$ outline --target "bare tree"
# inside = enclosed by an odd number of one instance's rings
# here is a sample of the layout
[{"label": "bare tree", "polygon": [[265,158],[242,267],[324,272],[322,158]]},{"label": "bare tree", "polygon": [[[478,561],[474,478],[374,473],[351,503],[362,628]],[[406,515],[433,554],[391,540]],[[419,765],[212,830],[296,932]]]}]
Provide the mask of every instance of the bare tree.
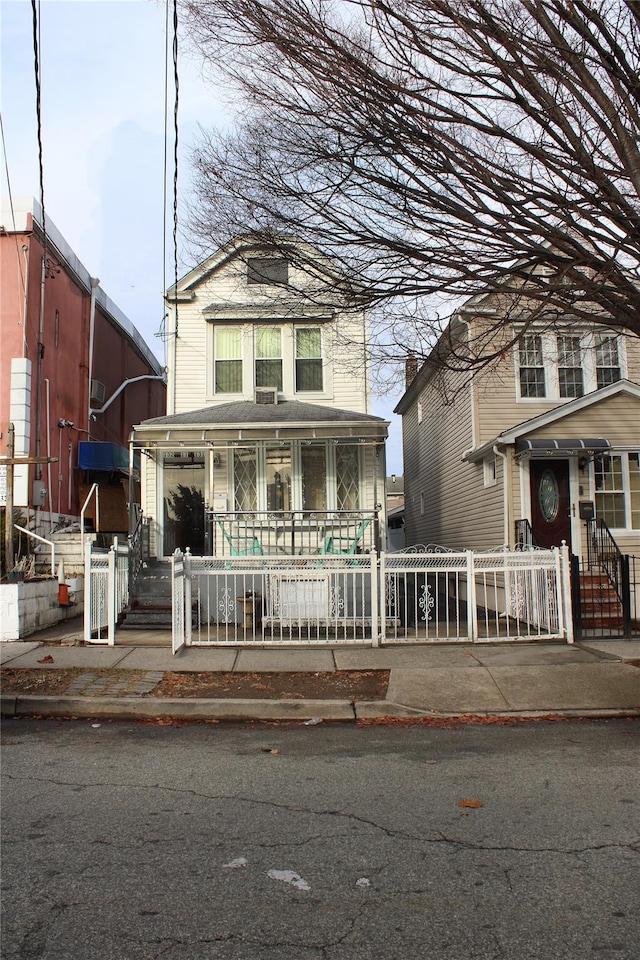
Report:
[{"label": "bare tree", "polygon": [[379,342],[390,357],[404,351],[410,317],[417,352],[425,351],[460,298],[497,291],[511,308],[485,324],[479,341],[456,354],[463,364],[485,363],[505,348],[505,320],[585,320],[640,336],[640,4],[634,0],[392,0],[186,0],[187,23],[202,54],[242,101],[236,125],[227,133],[205,132],[195,154],[197,202],[193,210],[193,227],[207,244],[224,242],[231,234],[253,233],[270,244],[292,234],[320,248],[336,261],[364,306],[383,306],[387,335]]}]

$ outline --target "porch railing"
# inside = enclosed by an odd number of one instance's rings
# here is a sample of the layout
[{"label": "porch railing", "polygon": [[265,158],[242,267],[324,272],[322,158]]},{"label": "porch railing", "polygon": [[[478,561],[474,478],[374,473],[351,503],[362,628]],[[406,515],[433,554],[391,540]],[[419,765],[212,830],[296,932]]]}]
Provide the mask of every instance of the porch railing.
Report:
[{"label": "porch railing", "polygon": [[136,516],[133,531],[128,537],[129,551],[128,580],[128,587],[129,593],[131,596],[140,570],[149,556],[149,522],[147,518],[139,508]]},{"label": "porch railing", "polygon": [[535,546],[537,546],[530,521],[526,518],[515,520],[515,547],[519,550],[527,550],[531,549]]},{"label": "porch railing", "polygon": [[377,512],[351,511],[281,511],[222,512],[207,510],[206,515],[206,553],[218,557],[328,555],[362,555],[380,547]]},{"label": "porch railing", "polygon": [[590,570],[598,567],[603,570],[621,602],[624,594],[623,585],[623,574],[624,562],[623,555],[608,526],[604,520],[600,518],[587,521],[587,564]]}]

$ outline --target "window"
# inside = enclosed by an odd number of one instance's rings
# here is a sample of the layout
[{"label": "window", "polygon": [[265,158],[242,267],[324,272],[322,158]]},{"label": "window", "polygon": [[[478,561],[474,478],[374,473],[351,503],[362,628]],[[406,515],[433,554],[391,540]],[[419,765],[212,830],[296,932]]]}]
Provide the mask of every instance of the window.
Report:
[{"label": "window", "polygon": [[255,449],[240,449],[235,451],[233,463],[234,477],[234,509],[240,511],[254,511],[257,507],[257,461]]},{"label": "window", "polygon": [[291,448],[287,446],[266,446],[266,475],[267,510],[271,512],[291,510],[292,506],[291,492],[292,460]]},{"label": "window", "polygon": [[640,453],[633,452],[626,454],[609,455],[597,457],[594,462],[595,495],[597,516],[605,521],[610,528],[617,529],[623,528],[640,529]]},{"label": "window", "polygon": [[541,397],[546,397],[545,375],[542,346],[542,336],[533,334],[527,334],[521,339],[519,347],[520,379],[520,394],[522,398]]},{"label": "window", "polygon": [[558,376],[559,394],[560,398],[574,398],[582,396],[584,392],[583,372],[582,367],[580,337],[576,336],[558,335],[557,342]]},{"label": "window", "polygon": [[623,377],[622,344],[617,337],[607,334],[599,334],[585,330],[579,333],[560,334],[556,332],[526,333],[520,339],[517,350],[519,399],[529,399],[544,398],[550,401],[573,399],[617,381]]},{"label": "window", "polygon": [[610,336],[600,336],[596,342],[596,365],[597,387],[601,388],[611,383],[616,382],[621,379],[621,372],[619,358],[619,352],[617,338]]},{"label": "window", "polygon": [[288,282],[288,263],[284,258],[254,257],[247,260],[247,283],[252,284],[286,285]]},{"label": "window", "polygon": [[485,458],[483,462],[484,483],[484,487],[495,486],[497,482],[497,461],[494,455]]},{"label": "window", "polygon": [[283,386],[282,361],[282,336],[280,327],[262,327],[256,329],[255,354],[255,387],[276,387],[282,392]]},{"label": "window", "polygon": [[295,364],[296,392],[323,391],[323,377],[321,339],[321,332],[319,328],[297,328],[295,332],[296,355]]},{"label": "window", "polygon": [[357,510],[359,506],[359,478],[360,474],[359,467],[360,460],[358,447],[354,445],[339,444],[336,448],[336,470],[337,510]]},{"label": "window", "polygon": [[58,349],[59,343],[59,312],[56,308],[54,319],[54,347]]},{"label": "window", "polygon": [[311,511],[316,510],[323,511],[327,509],[327,489],[326,448],[324,444],[303,444],[301,448],[302,490],[302,509]]},{"label": "window", "polygon": [[238,327],[219,327],[215,331],[214,387],[215,393],[241,393],[243,389],[242,374],[242,330]]}]

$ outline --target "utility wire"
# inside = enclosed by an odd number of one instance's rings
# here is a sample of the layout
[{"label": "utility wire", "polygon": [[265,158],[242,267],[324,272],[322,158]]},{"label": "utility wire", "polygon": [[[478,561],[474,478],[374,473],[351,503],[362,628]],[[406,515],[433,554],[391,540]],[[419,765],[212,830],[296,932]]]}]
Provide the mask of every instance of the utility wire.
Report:
[{"label": "utility wire", "polygon": [[167,286],[166,275],[167,241],[167,199],[168,151],[168,94],[169,72],[169,0],[165,0],[165,39],[164,62],[164,148],[163,171],[163,241],[162,252],[163,262],[162,285],[163,318],[161,322],[159,332],[155,335],[162,339],[164,348],[164,363],[166,368],[167,362],[166,333],[166,308],[165,299]]},{"label": "utility wire", "polygon": [[40,45],[40,0],[31,0],[33,29],[34,71],[35,76],[37,132],[40,190],[40,199],[42,214],[43,244],[43,257],[47,257],[47,240],[44,187],[42,132],[41,107],[41,68]]},{"label": "utility wire", "polygon": [[174,104],[174,167],[173,190],[173,225],[174,281],[174,299],[175,315],[174,336],[178,338],[178,307],[177,294],[178,272],[178,244],[177,240],[178,228],[178,144],[179,140],[178,125],[179,95],[178,50],[178,11],[177,0],[173,0],[173,59],[175,95]]}]

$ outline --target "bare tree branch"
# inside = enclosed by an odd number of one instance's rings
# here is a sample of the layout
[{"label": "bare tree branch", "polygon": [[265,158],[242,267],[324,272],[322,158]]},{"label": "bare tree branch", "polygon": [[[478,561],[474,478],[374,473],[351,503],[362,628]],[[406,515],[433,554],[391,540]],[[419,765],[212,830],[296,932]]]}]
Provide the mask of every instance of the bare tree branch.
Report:
[{"label": "bare tree branch", "polygon": [[325,251],[342,269],[345,283],[361,305],[381,308],[379,353],[396,357],[409,346],[426,353],[451,310],[464,297],[496,291],[513,297],[506,317],[496,318],[459,363],[480,366],[499,356],[512,333],[511,322],[582,320],[640,336],[640,5],[634,0],[398,0],[186,0],[186,21],[197,45],[214,70],[242,96],[242,111],[231,133],[203,133],[195,155],[197,201],[193,209],[193,228],[206,246],[249,232],[270,244],[294,235]]}]

